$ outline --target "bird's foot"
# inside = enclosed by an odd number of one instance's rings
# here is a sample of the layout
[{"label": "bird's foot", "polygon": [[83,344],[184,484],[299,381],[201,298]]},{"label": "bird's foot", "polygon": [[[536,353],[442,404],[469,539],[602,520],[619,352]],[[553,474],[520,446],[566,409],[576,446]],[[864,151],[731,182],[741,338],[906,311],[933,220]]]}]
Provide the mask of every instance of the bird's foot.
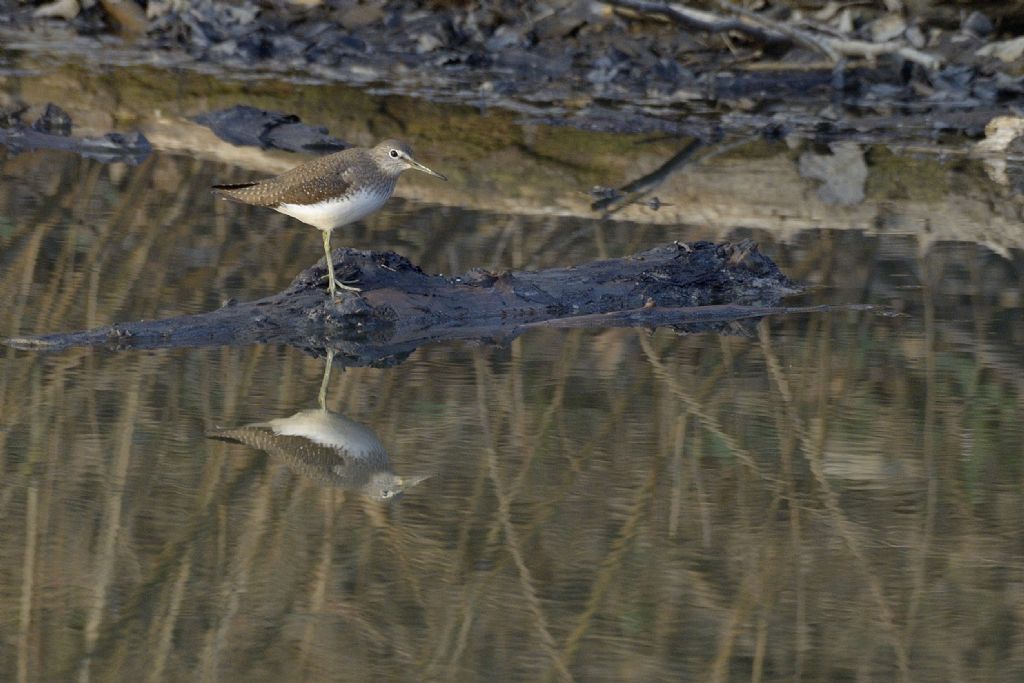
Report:
[{"label": "bird's foot", "polygon": [[363,291],[358,287],[347,284],[343,282],[336,283],[334,292],[329,290],[329,297],[333,300],[337,300],[339,296],[339,291],[343,290],[358,294]]},{"label": "bird's foot", "polygon": [[332,283],[328,277],[328,290],[329,296],[333,299],[337,299],[337,290],[344,290],[358,293],[363,291],[360,287],[354,285],[359,282],[359,277],[353,277],[346,280],[336,280]]},{"label": "bird's foot", "polygon": [[336,283],[336,288],[348,291],[356,292],[360,292],[363,290],[359,287],[354,284],[359,282],[358,278],[351,278],[353,279],[340,281]]}]

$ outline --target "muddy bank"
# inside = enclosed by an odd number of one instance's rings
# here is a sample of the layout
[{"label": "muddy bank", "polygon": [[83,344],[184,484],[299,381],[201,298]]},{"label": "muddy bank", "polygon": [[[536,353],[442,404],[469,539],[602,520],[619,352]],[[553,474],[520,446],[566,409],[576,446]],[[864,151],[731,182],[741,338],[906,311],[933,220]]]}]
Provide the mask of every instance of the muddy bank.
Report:
[{"label": "muddy bank", "polygon": [[[197,116],[246,102],[264,109],[293,113],[312,128],[326,129],[346,142],[364,145],[399,134],[414,142],[416,153],[454,179],[442,185],[406,173],[396,195],[423,203],[518,216],[604,217],[619,224],[701,226],[700,239],[735,240],[737,229],[765,230],[790,243],[805,230],[835,229],[877,234],[917,235],[922,252],[939,242],[973,241],[1004,254],[1024,246],[1024,204],[1019,152],[982,150],[983,143],[949,137],[937,142],[871,145],[852,142],[823,145],[800,139],[771,140],[758,136],[707,144],[683,165],[674,163],[690,144],[688,140],[595,132],[554,125],[522,124],[515,113],[438,104],[407,96],[376,96],[342,85],[294,85],[276,80],[238,81],[188,70],[169,72],[149,66],[95,68],[76,62],[47,67],[25,55],[19,62],[22,75],[0,75],[0,89],[35,105],[21,117],[26,123],[36,121],[48,101],[59,102],[74,120],[73,136],[101,138],[110,131],[141,131],[156,151],[167,154],[157,165],[167,167],[168,156],[202,160],[196,178],[188,171],[174,186],[208,200],[208,185],[277,174],[320,151],[298,155],[280,150],[282,128],[295,129],[293,116],[278,116],[282,124],[251,136],[261,146],[231,144],[194,120]],[[650,191],[640,198],[595,211],[595,186],[619,192],[639,187]],[[658,242],[676,236],[660,233]],[[65,192],[81,192],[77,184]]]},{"label": "muddy bank", "polygon": [[913,3],[899,13],[871,7],[803,7],[770,4],[755,14],[723,0],[698,6],[620,0],[605,2],[561,0],[536,7],[490,1],[410,4],[395,0],[349,3],[231,4],[208,2],[97,3],[85,9],[75,0],[24,5],[8,0],[0,1],[0,23],[7,27],[9,44],[52,50],[54,41],[121,62],[143,59],[150,63],[216,65],[238,75],[274,73],[285,78],[354,84],[380,92],[409,93],[435,100],[514,110],[529,121],[575,125],[590,130],[690,135],[708,139],[724,134],[803,135],[826,141],[854,138],[928,140],[951,132],[979,136],[990,118],[1023,100],[1024,44],[1014,40],[1015,14],[997,5],[966,13],[958,3]]}]

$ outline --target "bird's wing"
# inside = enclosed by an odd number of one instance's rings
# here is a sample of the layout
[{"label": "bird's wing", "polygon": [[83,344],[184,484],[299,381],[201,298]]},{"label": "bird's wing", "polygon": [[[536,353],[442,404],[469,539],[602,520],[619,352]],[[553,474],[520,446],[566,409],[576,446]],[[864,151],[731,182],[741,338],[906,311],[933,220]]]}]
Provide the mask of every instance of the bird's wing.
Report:
[{"label": "bird's wing", "polygon": [[223,197],[255,206],[275,207],[281,204],[311,204],[347,195],[355,181],[351,166],[347,163],[364,150],[349,149],[309,161],[275,177],[247,183],[214,185],[213,190]]},{"label": "bird's wing", "polygon": [[352,459],[348,453],[343,450],[321,445],[301,436],[280,435],[266,429],[255,426],[245,426],[232,429],[217,430],[207,434],[207,438],[246,445],[265,452],[269,455],[284,462],[293,471],[321,483],[337,486],[357,486],[361,483],[357,481],[349,481],[352,477],[351,469]]}]

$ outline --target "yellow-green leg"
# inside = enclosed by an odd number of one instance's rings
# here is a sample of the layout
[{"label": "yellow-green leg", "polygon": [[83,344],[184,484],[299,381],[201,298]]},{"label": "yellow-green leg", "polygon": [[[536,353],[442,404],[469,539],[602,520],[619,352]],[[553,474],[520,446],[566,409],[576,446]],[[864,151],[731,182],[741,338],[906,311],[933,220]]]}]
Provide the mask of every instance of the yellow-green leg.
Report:
[{"label": "yellow-green leg", "polygon": [[336,280],[333,265],[333,260],[330,245],[331,230],[324,230],[322,233],[329,278],[329,294],[333,300],[337,288],[341,288],[349,291],[360,292],[360,288],[348,284],[343,282],[339,284]]},{"label": "yellow-green leg", "polygon": [[320,409],[326,411],[326,402],[327,390],[331,374],[331,370],[335,351],[332,349],[328,349],[326,359],[325,369],[318,397],[318,401]]},{"label": "yellow-green leg", "polygon": [[333,260],[330,247],[330,241],[331,231],[325,229],[322,233],[329,278],[329,294],[332,299],[335,297],[336,286],[335,281],[335,277],[333,265]]}]

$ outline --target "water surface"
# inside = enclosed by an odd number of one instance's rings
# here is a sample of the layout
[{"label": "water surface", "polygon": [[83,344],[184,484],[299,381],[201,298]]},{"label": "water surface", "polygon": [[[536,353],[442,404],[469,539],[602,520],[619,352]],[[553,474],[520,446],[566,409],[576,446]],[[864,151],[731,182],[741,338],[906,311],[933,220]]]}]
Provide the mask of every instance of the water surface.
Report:
[{"label": "water surface", "polygon": [[[901,177],[876,149],[863,202],[830,209],[816,197],[814,183],[785,189],[809,201],[772,223],[763,219],[763,185],[732,196],[735,215],[723,216],[714,197],[675,208],[689,223],[636,207],[632,220],[603,221],[575,210],[544,210],[546,199],[521,212],[461,205],[453,193],[436,202],[397,199],[363,224],[337,232],[336,244],[399,251],[430,272],[551,267],[628,254],[674,240],[752,238],[791,275],[811,286],[795,303],[877,303],[905,315],[848,312],[772,319],[736,326],[735,334],[679,336],[669,330],[533,331],[504,346],[464,344],[427,346],[393,368],[334,368],[326,407],[374,430],[400,474],[432,476],[389,507],[313,481],[259,451],[204,438],[210,429],[283,417],[316,405],[324,361],[289,348],[259,347],[139,352],[74,351],[50,356],[6,349],[0,362],[0,625],[2,678],[30,680],[541,680],[1020,680],[1024,675],[1024,407],[1024,331],[1020,205],[976,165],[925,160],[929,175]],[[58,152],[0,153],[0,336],[41,333],[196,312],[278,291],[321,255],[319,234],[281,215],[214,201],[207,186],[245,174],[211,158],[179,151],[156,153],[140,166],[104,165]],[[748,174],[797,160],[780,146],[687,171],[702,182],[750,183]],[[565,186],[552,189],[526,173],[492,189],[521,198],[583,195],[576,178],[601,173],[567,169]],[[972,221],[954,215],[935,179],[951,192],[977,187],[1005,199]],[[921,217],[962,232],[962,242],[934,236]],[[428,144],[420,156],[444,172],[444,151]],[[523,149],[513,141],[491,154],[514,160]]]}]

